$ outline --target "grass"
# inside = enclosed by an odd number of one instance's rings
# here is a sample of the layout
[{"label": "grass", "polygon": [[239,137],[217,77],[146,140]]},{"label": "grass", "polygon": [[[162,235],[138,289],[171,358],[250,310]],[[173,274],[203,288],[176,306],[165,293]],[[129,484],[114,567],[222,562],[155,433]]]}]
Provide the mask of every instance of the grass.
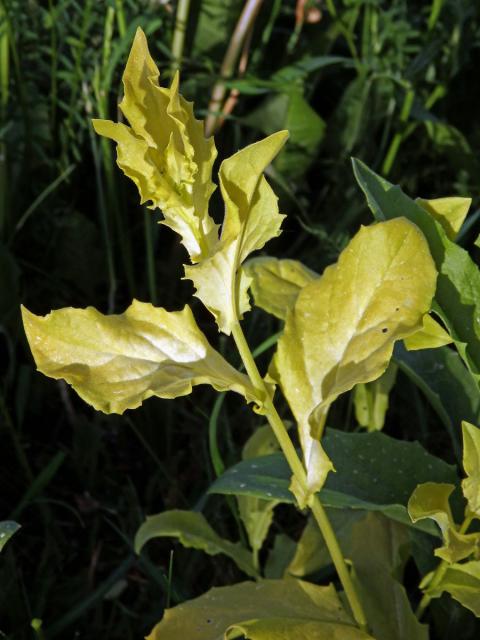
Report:
[{"label": "grass", "polygon": [[[132,552],[132,537],[146,514],[177,507],[204,509],[216,530],[229,538],[240,536],[234,504],[204,493],[219,470],[238,461],[240,448],[261,417],[248,418],[235,399],[218,400],[204,388],[174,403],[152,399],[136,412],[123,417],[96,415],[65,387],[35,373],[19,322],[20,301],[39,314],[53,307],[93,305],[107,312],[123,310],[133,296],[175,309],[183,305],[189,285],[179,281],[183,252],[172,232],[156,223],[159,215],[138,206],[136,194],[116,166],[111,146],[93,135],[90,117],[117,117],[121,73],[136,26],[143,26],[165,80],[175,65],[181,65],[183,91],[205,116],[215,86],[220,82],[226,99],[234,95],[217,135],[221,158],[273,129],[290,128],[290,145],[270,174],[288,219],[284,233],[270,249],[279,256],[300,258],[317,271],[333,260],[359,223],[370,221],[350,170],[349,155],[359,157],[413,194],[426,196],[473,195],[474,222],[461,241],[469,247],[478,233],[480,128],[477,114],[480,10],[469,1],[421,2],[327,2],[298,22],[295,1],[264,3],[253,21],[250,46],[243,49],[245,68],[239,72],[236,61],[226,74],[222,64],[244,4],[240,0],[181,3],[187,26],[183,43],[175,18],[175,4],[146,1],[0,0],[0,442],[2,519],[15,516],[23,526],[0,557],[0,629],[9,640],[72,637],[142,638],[162,615],[164,606],[201,593],[207,586],[235,581],[240,576],[228,560],[213,560],[164,541],[150,544],[138,559]],[[392,397],[387,431],[433,444],[438,454],[448,456],[450,441],[422,394],[401,374]],[[257,346],[280,329],[274,321],[255,311],[245,321],[250,344]],[[332,411],[333,427],[357,428],[348,399]],[[226,349],[206,311],[194,308],[201,327],[220,349]],[[303,518],[290,512],[275,525],[297,534]],[[467,638],[474,638],[476,630],[461,614]],[[411,432],[412,415],[417,416],[422,432]],[[439,622],[445,614],[443,601],[434,615]],[[271,350],[259,357],[264,369]],[[219,198],[213,197],[214,215],[219,211]],[[441,623],[435,632],[443,639]]]}]

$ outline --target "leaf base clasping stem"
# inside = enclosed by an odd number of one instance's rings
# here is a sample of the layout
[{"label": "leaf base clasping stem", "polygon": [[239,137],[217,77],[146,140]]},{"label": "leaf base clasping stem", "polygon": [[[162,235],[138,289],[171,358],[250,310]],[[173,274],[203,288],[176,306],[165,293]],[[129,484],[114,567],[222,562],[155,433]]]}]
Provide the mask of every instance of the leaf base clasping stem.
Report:
[{"label": "leaf base clasping stem", "polygon": [[[284,424],[276,409],[270,396],[266,385],[258,369],[247,342],[240,324],[236,323],[232,330],[232,335],[248,375],[253,385],[265,399],[263,403],[264,414],[273,430],[295,478],[300,485],[306,488],[307,482],[306,472],[303,464],[297,453]],[[319,527],[344,590],[354,618],[360,629],[366,632],[368,627],[366,617],[356,591],[336,537],[327,515],[317,495],[315,495],[311,510]]]}]

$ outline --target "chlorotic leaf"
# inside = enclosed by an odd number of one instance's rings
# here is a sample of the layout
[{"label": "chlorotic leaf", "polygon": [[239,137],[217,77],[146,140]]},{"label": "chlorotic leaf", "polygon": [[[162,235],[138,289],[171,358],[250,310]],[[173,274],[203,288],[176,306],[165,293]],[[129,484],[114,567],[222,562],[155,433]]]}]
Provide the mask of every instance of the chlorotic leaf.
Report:
[{"label": "chlorotic leaf", "polygon": [[435,550],[435,554],[450,563],[456,562],[469,556],[479,548],[480,534],[464,534],[458,533],[453,519],[449,503],[449,498],[456,486],[449,484],[428,482],[417,486],[408,503],[408,511],[413,523],[426,518],[434,520],[440,529],[443,537],[444,545]]},{"label": "chlorotic leaf", "polygon": [[355,413],[358,423],[369,431],[378,431],[383,429],[386,415],[389,405],[389,394],[395,383],[397,372],[397,366],[392,360],[386,370],[378,379],[371,382],[359,384],[355,386],[353,399],[354,401]]},{"label": "chlorotic leaf", "polygon": [[[260,550],[268,534],[273,518],[273,514],[274,508],[280,503],[275,500],[267,500],[250,496],[238,496],[237,499],[240,516],[245,526],[250,545],[257,557]],[[242,454],[242,460],[252,460],[253,465],[255,458],[273,453],[279,450],[279,444],[270,426],[264,426],[257,429],[244,446]]]},{"label": "chlorotic leaf", "polygon": [[476,617],[480,617],[480,561],[476,560],[465,563],[450,565],[446,570],[440,582],[427,586],[426,593],[433,598],[440,597],[444,592],[448,592],[451,596],[465,607],[474,613]]},{"label": "chlorotic leaf", "polygon": [[307,284],[320,276],[307,268],[300,261],[285,259],[281,260],[269,257],[259,257],[248,261],[245,265],[245,272],[251,280],[250,288],[256,305],[280,319],[285,320],[288,310],[292,309],[300,291]]},{"label": "chlorotic leaf", "polygon": [[175,75],[169,89],[158,86],[159,71],[149,53],[145,33],[138,27],[123,77],[124,97],[120,104],[120,108],[131,126],[106,120],[93,120],[93,125],[97,133],[117,142],[117,163],[126,175],[133,180],[139,190],[142,203],[151,202],[151,208],[160,207],[165,217],[164,223],[180,234],[193,263],[209,255],[217,239],[218,229],[208,213],[208,201],[215,188],[211,180],[211,173],[216,154],[213,138],[205,139],[202,123],[194,118],[192,104],[186,101],[178,92],[179,74]]},{"label": "chlorotic leaf", "polygon": [[270,374],[279,383],[297,421],[307,473],[308,495],[300,499],[301,505],[313,493],[319,490],[332,466],[322,448],[319,439],[328,406],[339,395],[357,384],[377,379],[387,369],[395,341],[406,337],[420,328],[423,316],[429,309],[435,289],[436,272],[425,238],[416,226],[404,219],[398,219],[362,228],[349,243],[336,264],[327,268],[322,277],[306,285],[299,294],[294,308],[287,316],[284,332],[279,341]]},{"label": "chlorotic leaf", "polygon": [[462,482],[462,487],[463,493],[468,503],[469,510],[478,517],[480,517],[480,429],[464,420],[462,423],[463,443],[463,466],[467,477]]},{"label": "chlorotic leaf", "polygon": [[52,378],[66,380],[88,404],[106,413],[120,413],[139,406],[149,397],[173,398],[189,394],[195,384],[210,384],[219,391],[233,390],[254,401],[255,392],[246,376],[236,371],[208,342],[198,327],[188,305],[182,311],[172,312],[135,300],[123,314],[106,316],[91,307],[84,309],[66,308],[54,311],[43,317],[37,316],[22,307],[24,327],[38,370]]},{"label": "chlorotic leaf", "polygon": [[2,521],[0,524],[0,552],[2,551],[5,545],[9,540],[21,527],[18,523],[11,521]]},{"label": "chlorotic leaf", "polygon": [[453,340],[449,333],[429,314],[426,314],[423,319],[423,323],[421,329],[408,337],[404,341],[406,349],[410,351],[425,349],[437,348],[451,344]]},{"label": "chlorotic leaf", "polygon": [[155,628],[147,640],[178,640],[184,638],[190,640],[227,640],[246,636],[252,640],[322,640],[328,638],[334,640],[366,640],[372,637],[356,628],[352,619],[342,606],[333,586],[323,587],[293,579],[281,580],[262,580],[258,582],[245,582],[226,587],[214,588],[200,597],[166,610],[163,619]]},{"label": "chlorotic leaf", "polygon": [[471,198],[459,197],[446,197],[434,199],[425,199],[419,198],[415,201],[442,225],[448,237],[452,240],[454,240],[462,225],[469,210],[472,200]]},{"label": "chlorotic leaf", "polygon": [[420,228],[427,240],[438,271],[437,287],[435,297],[435,310],[453,338],[458,351],[478,385],[480,381],[480,270],[466,250],[453,242],[447,235],[442,224],[416,202],[411,199],[397,186],[393,185],[372,171],[362,161],[353,159],[354,174],[367,199],[368,204],[376,220],[388,220],[400,217],[406,217]]},{"label": "chlorotic leaf", "polygon": [[255,578],[257,573],[253,566],[250,553],[238,543],[234,543],[220,537],[213,529],[202,514],[197,512],[177,510],[170,510],[159,514],[147,517],[146,521],[142,524],[136,534],[134,544],[136,553],[139,553],[145,544],[152,539],[163,537],[176,537],[183,546],[202,550],[210,555],[224,554],[231,558],[243,572]]},{"label": "chlorotic leaf", "polygon": [[219,172],[221,190],[225,203],[225,215],[220,238],[206,259],[195,265],[185,267],[185,276],[192,280],[196,290],[196,295],[213,314],[221,331],[229,335],[232,327],[250,307],[247,291],[251,280],[240,267],[250,253],[263,247],[267,241],[279,235],[283,216],[278,211],[277,198],[263,175],[264,171],[286,142],[289,133],[282,131],[268,137],[241,150],[223,162]]}]

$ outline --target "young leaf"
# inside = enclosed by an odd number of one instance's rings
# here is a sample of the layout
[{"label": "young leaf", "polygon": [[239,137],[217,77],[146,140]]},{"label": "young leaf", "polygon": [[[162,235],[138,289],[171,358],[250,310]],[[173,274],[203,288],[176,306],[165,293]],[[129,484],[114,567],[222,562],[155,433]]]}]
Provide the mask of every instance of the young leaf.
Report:
[{"label": "young leaf", "polygon": [[208,342],[198,327],[188,305],[182,311],[172,312],[135,300],[123,314],[106,316],[91,307],[84,309],[67,308],[54,311],[43,317],[37,316],[22,307],[24,327],[38,370],[52,378],[66,380],[88,404],[106,413],[120,413],[140,406],[144,400],[152,396],[171,398],[189,394],[195,384],[210,384],[219,391],[233,390],[253,401],[255,392],[246,376],[236,371]]},{"label": "young leaf", "polygon": [[280,384],[297,421],[306,468],[309,495],[319,490],[332,466],[322,448],[319,440],[326,410],[336,397],[359,383],[372,381],[381,375],[388,365],[395,341],[406,337],[420,328],[423,316],[429,309],[435,289],[436,271],[424,236],[416,226],[403,218],[361,229],[341,254],[337,263],[327,268],[321,278],[305,286],[299,294],[293,311],[288,314],[284,333],[278,343],[271,374]]},{"label": "young leaf", "polygon": [[263,580],[259,582],[246,582],[226,587],[214,588],[200,597],[165,611],[164,618],[155,628],[147,640],[227,640],[244,636],[252,640],[288,640],[336,638],[343,640],[367,640],[370,636],[356,628],[350,616],[344,609],[333,586],[322,587],[294,579],[281,580]]},{"label": "young leaf", "polygon": [[259,257],[248,261],[244,268],[246,274],[251,280],[250,288],[254,298],[255,305],[282,320],[286,319],[287,311],[293,307],[300,291],[307,284],[320,276],[298,261],[285,259],[281,260],[269,257]]},{"label": "young leaf", "polygon": [[159,71],[150,55],[145,35],[138,27],[123,77],[124,97],[119,106],[131,126],[106,120],[93,120],[93,125],[97,133],[117,142],[117,163],[126,175],[134,181],[140,193],[142,203],[151,201],[151,208],[160,207],[165,217],[164,223],[180,235],[193,263],[208,256],[217,239],[217,227],[208,213],[208,201],[215,188],[211,180],[211,173],[216,154],[213,138],[205,139],[202,122],[194,118],[192,104],[186,101],[178,92],[179,78],[176,74],[169,89],[158,86]]},{"label": "young leaf", "polygon": [[445,573],[438,584],[433,584],[426,589],[426,593],[433,598],[439,597],[446,591],[456,600],[480,618],[480,561],[470,561],[470,562],[459,564],[453,564],[447,568]]},{"label": "young leaf", "polygon": [[480,538],[480,534],[461,534],[457,532],[449,504],[449,498],[455,487],[454,485],[429,482],[417,486],[410,499],[408,505],[409,515],[414,523],[420,520],[427,518],[434,520],[440,529],[445,545],[435,550],[435,555],[451,563],[456,562],[469,556],[478,549]]},{"label": "young leaf", "polygon": [[[256,557],[261,549],[270,528],[273,518],[273,511],[279,501],[271,500],[267,500],[250,496],[238,496],[237,500],[239,508],[239,512],[246,529],[250,545]],[[279,444],[270,426],[264,426],[257,429],[245,445],[242,454],[242,460],[253,460],[253,465],[255,458],[269,454],[279,450]]]},{"label": "young leaf", "polygon": [[470,207],[472,200],[471,198],[457,197],[445,197],[436,199],[427,199],[417,198],[416,202],[429,213],[436,220],[441,224],[450,240],[454,240],[460,229],[464,221]]},{"label": "young leaf", "polygon": [[160,537],[176,537],[184,547],[199,549],[210,555],[224,554],[231,558],[241,570],[250,576],[256,577],[257,573],[252,564],[250,553],[238,543],[234,543],[222,538],[215,532],[201,513],[189,511],[175,510],[170,510],[147,518],[137,531],[134,544],[136,553],[140,553],[141,549],[149,540]]},{"label": "young leaf", "polygon": [[15,522],[11,521],[2,521],[0,524],[0,552],[2,551],[5,545],[12,536],[20,529],[21,525]]},{"label": "young leaf", "polygon": [[196,288],[196,295],[211,312],[215,318],[220,330],[228,335],[232,327],[250,307],[247,292],[250,280],[240,268],[243,262],[251,252],[262,248],[267,241],[279,235],[283,216],[278,213],[277,198],[263,175],[265,169],[279,152],[288,137],[288,132],[282,131],[268,137],[241,150],[223,162],[219,172],[221,192],[225,203],[225,214],[221,236],[208,257],[197,265],[185,266],[185,276],[192,280]]},{"label": "young leaf", "polygon": [[463,466],[467,477],[462,480],[462,487],[463,493],[468,502],[468,507],[470,511],[478,517],[480,517],[480,429],[464,420],[462,423],[463,443]]},{"label": "young leaf", "polygon": [[437,348],[451,344],[453,340],[449,333],[430,315],[426,314],[423,319],[422,328],[418,331],[406,338],[404,342],[406,349],[410,351],[425,349]]},{"label": "young leaf", "polygon": [[376,380],[372,382],[356,385],[354,389],[354,397],[355,415],[358,423],[369,431],[378,431],[384,428],[385,418],[389,405],[389,394],[395,383],[397,372],[397,366],[392,360],[384,373]]}]

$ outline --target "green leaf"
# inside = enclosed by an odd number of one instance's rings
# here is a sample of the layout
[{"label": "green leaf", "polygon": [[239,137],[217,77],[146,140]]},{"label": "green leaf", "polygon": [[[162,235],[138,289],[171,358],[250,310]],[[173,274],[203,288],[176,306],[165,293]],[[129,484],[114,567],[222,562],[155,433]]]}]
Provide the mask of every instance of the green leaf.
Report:
[{"label": "green leaf", "polygon": [[307,268],[299,261],[285,259],[281,260],[269,257],[259,257],[248,261],[244,268],[247,275],[251,280],[250,287],[256,305],[280,319],[285,320],[288,310],[293,308],[300,291],[306,284],[319,277],[316,273]]},{"label": "green leaf", "polygon": [[430,597],[434,598],[439,597],[446,591],[456,600],[472,612],[478,617],[480,617],[480,561],[470,561],[470,562],[459,564],[453,564],[448,567],[440,582],[429,586],[426,591]]},{"label": "green leaf", "polygon": [[438,313],[454,339],[459,352],[478,383],[480,371],[480,272],[466,251],[450,240],[441,225],[426,211],[421,206],[405,195],[399,187],[393,185],[373,172],[362,161],[353,159],[353,167],[355,176],[367,199],[368,204],[376,220],[385,220],[400,217],[405,217],[417,224],[426,237],[439,274],[435,299],[438,304]]},{"label": "green leaf", "polygon": [[196,289],[196,295],[211,312],[215,318],[220,330],[228,335],[240,316],[250,308],[247,292],[250,280],[240,269],[241,265],[250,253],[263,247],[267,241],[279,235],[284,216],[279,214],[278,209],[277,198],[263,175],[264,171],[286,142],[289,132],[281,131],[270,136],[241,150],[223,162],[219,172],[221,190],[226,209],[221,236],[206,259],[193,266],[185,266],[185,276],[192,280]]},{"label": "green leaf", "polygon": [[176,537],[184,547],[199,549],[210,555],[224,554],[231,558],[243,572],[255,578],[257,573],[253,566],[250,553],[238,543],[233,543],[220,537],[212,528],[202,514],[197,512],[177,510],[170,510],[159,514],[147,517],[146,521],[141,525],[136,534],[134,544],[136,553],[139,553],[145,544],[152,539],[162,537]]},{"label": "green leaf", "polygon": [[123,314],[106,316],[91,307],[84,309],[67,308],[54,311],[44,317],[36,316],[22,307],[24,327],[38,370],[52,378],[66,380],[88,404],[106,413],[120,413],[140,406],[143,400],[152,396],[171,398],[189,394],[195,384],[210,384],[219,391],[233,390],[253,401],[255,392],[246,376],[236,371],[208,342],[198,327],[188,305],[182,311],[172,312],[135,300]]},{"label": "green leaf", "polygon": [[355,388],[353,397],[355,409],[355,415],[358,423],[369,431],[378,431],[384,428],[385,418],[389,405],[389,394],[395,383],[397,372],[397,365],[391,361],[385,372],[376,380],[372,382],[359,384]]},{"label": "green leaf", "polygon": [[459,435],[458,425],[465,419],[475,423],[480,417],[480,396],[478,387],[457,353],[446,347],[436,349],[413,352],[408,352],[401,343],[397,343],[394,356],[396,362],[404,373],[421,389],[449,432],[455,449],[460,452]]},{"label": "green leaf", "polygon": [[[347,433],[327,428],[323,441],[326,453],[335,465],[336,473],[329,475],[320,495],[323,506],[344,509],[360,509],[378,511],[397,521],[412,526],[406,507],[409,499],[417,484],[429,481],[458,483],[456,468],[431,455],[418,442],[408,442],[394,439],[381,432],[361,433]],[[213,483],[208,492],[214,493],[255,496],[292,503],[294,499],[289,489],[290,470],[283,454],[275,454],[252,461],[242,461],[227,471]],[[415,527],[434,535],[439,535],[436,527],[428,521],[421,521]]]},{"label": "green leaf", "polygon": [[469,510],[478,517],[480,517],[480,429],[464,420],[462,423],[463,443],[463,465],[467,478],[462,480],[462,487],[463,493],[468,503]]},{"label": "green leaf", "polygon": [[420,328],[423,316],[429,309],[435,289],[436,272],[425,238],[417,227],[404,219],[397,220],[362,228],[349,243],[336,264],[327,268],[322,277],[306,285],[299,294],[293,312],[288,313],[284,332],[279,341],[271,372],[272,377],[279,382],[297,421],[307,474],[307,496],[303,497],[296,492],[300,504],[304,505],[311,494],[319,490],[332,466],[319,443],[327,408],[337,397],[357,384],[371,381],[379,377],[387,368],[395,341],[406,337]]},{"label": "green leaf", "polygon": [[2,551],[5,545],[8,541],[21,527],[18,523],[11,521],[2,521],[0,524],[0,552]]},{"label": "green leaf", "polygon": [[154,629],[148,640],[227,640],[245,636],[252,640],[323,640],[327,638],[346,640],[366,640],[371,637],[356,628],[350,616],[344,609],[333,586],[322,587],[294,579],[281,580],[263,580],[259,582],[246,582],[226,587],[214,588],[200,597],[167,610],[162,621]]},{"label": "green leaf", "polygon": [[419,198],[415,201],[423,208],[436,220],[441,224],[449,238],[453,241],[460,230],[470,207],[472,202],[471,198],[457,197],[446,197],[435,199],[425,199]]},{"label": "green leaf", "polygon": [[458,534],[452,515],[448,498],[455,489],[455,485],[442,483],[427,482],[416,487],[408,503],[408,512],[414,523],[427,518],[434,520],[441,530],[444,546],[435,550],[434,554],[450,563],[454,563],[471,555],[478,548],[480,540],[480,534]]},{"label": "green leaf", "polygon": [[405,563],[408,557],[409,535],[406,527],[383,517],[379,514],[369,513],[366,517],[353,524],[350,540],[344,546],[345,552],[353,564],[353,578],[365,609],[375,640],[429,640],[428,625],[420,624],[412,610],[407,593],[402,583]]},{"label": "green leaf", "polygon": [[181,235],[193,263],[209,255],[217,239],[218,228],[208,214],[208,201],[215,188],[211,180],[211,173],[216,154],[213,138],[205,139],[202,123],[194,118],[193,106],[178,94],[179,77],[176,73],[169,89],[158,86],[159,71],[149,53],[145,33],[138,27],[123,77],[124,97],[119,106],[130,125],[104,120],[93,120],[93,125],[97,133],[117,142],[117,163],[126,175],[134,181],[140,193],[142,203],[151,201],[151,208],[160,207],[165,217],[165,224]]},{"label": "green leaf", "polygon": [[[237,499],[240,515],[245,527],[251,547],[257,557],[260,550],[268,534],[273,518],[273,511],[278,502],[274,500],[267,500],[260,498],[249,496],[238,496]],[[244,446],[242,454],[242,460],[253,460],[261,456],[267,455],[279,450],[279,444],[270,426],[264,426],[257,429]]]},{"label": "green leaf", "polygon": [[288,129],[290,136],[288,146],[275,162],[275,168],[292,180],[302,177],[315,157],[325,132],[325,122],[305,99],[302,87],[290,84],[290,86],[284,87],[282,92],[266,97],[262,103],[244,119],[245,122],[260,130],[265,134],[270,134],[281,129]]},{"label": "green leaf", "polygon": [[404,340],[405,347],[410,351],[426,349],[438,348],[452,343],[453,339],[445,329],[430,315],[426,314],[423,319],[422,328]]}]

